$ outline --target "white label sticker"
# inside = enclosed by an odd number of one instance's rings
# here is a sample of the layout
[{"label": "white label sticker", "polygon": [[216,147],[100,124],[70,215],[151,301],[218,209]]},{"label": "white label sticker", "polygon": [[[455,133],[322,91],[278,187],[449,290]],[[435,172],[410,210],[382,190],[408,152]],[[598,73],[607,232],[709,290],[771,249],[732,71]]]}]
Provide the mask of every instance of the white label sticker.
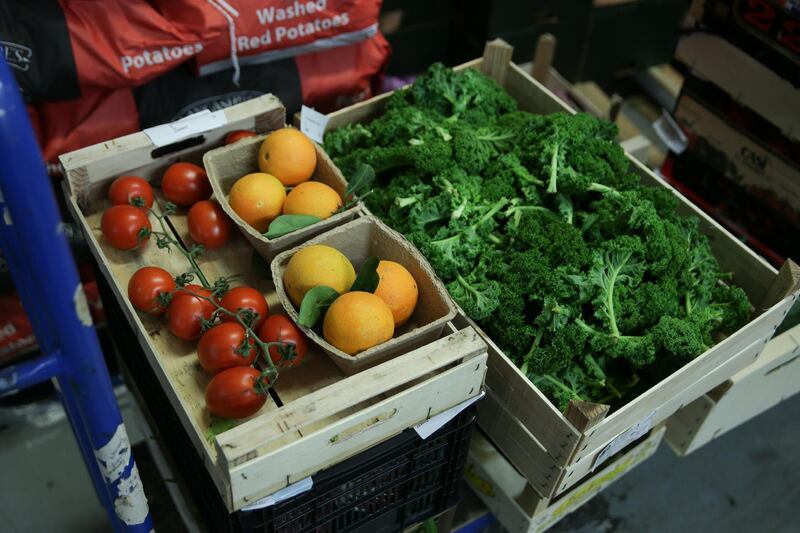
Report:
[{"label": "white label sticker", "polygon": [[145,129],[144,133],[148,136],[155,146],[164,146],[192,136],[199,134],[224,126],[227,122],[224,111],[220,111],[212,112],[206,109],[174,122]]},{"label": "white label sticker", "polygon": [[242,508],[241,511],[249,511],[266,508],[303,493],[310,491],[313,487],[313,480],[310,476],[276,491],[276,492]]},{"label": "white label sticker", "polygon": [[148,506],[138,471],[134,466],[129,477],[120,480],[118,487],[118,495],[114,501],[115,512],[120,519],[127,525],[134,525],[143,523],[148,515]]},{"label": "white label sticker", "polygon": [[635,424],[619,435],[608,444],[600,453],[595,460],[592,470],[603,464],[608,459],[631,443],[647,433],[652,427],[656,412],[654,409],[646,418]]},{"label": "white label sticker", "polygon": [[130,461],[131,457],[130,444],[124,424],[120,424],[117,428],[114,434],[107,444],[94,451],[102,473],[107,482],[112,483],[119,479]]},{"label": "white label sticker", "polygon": [[322,143],[327,124],[329,120],[328,116],[318,112],[310,107],[302,106],[301,111],[301,121],[300,126],[301,132],[317,143]]},{"label": "white label sticker", "polygon": [[661,117],[652,124],[654,130],[665,145],[673,152],[679,156],[688,146],[688,139],[678,124],[667,111],[663,109]]},{"label": "white label sticker", "polygon": [[461,412],[484,396],[485,392],[481,390],[481,393],[447,410],[442,412],[419,424],[413,427],[422,439],[426,439],[454,418]]}]

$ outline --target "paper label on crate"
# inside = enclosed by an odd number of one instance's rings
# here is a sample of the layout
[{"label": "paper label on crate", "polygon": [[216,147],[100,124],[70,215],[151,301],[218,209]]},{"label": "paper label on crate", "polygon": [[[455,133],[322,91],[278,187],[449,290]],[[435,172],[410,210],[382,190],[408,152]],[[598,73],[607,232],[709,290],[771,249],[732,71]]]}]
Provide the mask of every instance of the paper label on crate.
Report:
[{"label": "paper label on crate", "polygon": [[685,151],[688,146],[688,139],[681,128],[668,112],[662,109],[662,116],[652,124],[654,130],[664,144],[674,153],[678,155]]},{"label": "paper label on crate", "polygon": [[207,109],[188,116],[177,121],[145,129],[143,131],[148,136],[155,146],[165,146],[189,137],[200,134],[225,125],[227,121],[224,111],[211,112]]},{"label": "paper label on crate", "polygon": [[595,460],[591,470],[593,470],[604,463],[608,459],[637,439],[646,434],[652,427],[656,412],[654,409],[646,418],[635,424],[611,441],[600,453]]},{"label": "paper label on crate", "polygon": [[303,105],[301,109],[301,113],[300,128],[302,132],[315,142],[322,144],[325,131],[329,120],[328,116],[317,111],[312,108]]},{"label": "paper label on crate", "polygon": [[249,505],[242,508],[241,511],[250,511],[269,507],[288,499],[311,490],[313,487],[313,478],[307,477],[284,488]]},{"label": "paper label on crate", "polygon": [[414,426],[414,429],[422,439],[426,439],[454,418],[465,409],[479,400],[486,394],[482,390],[480,394],[432,417],[426,421]]}]

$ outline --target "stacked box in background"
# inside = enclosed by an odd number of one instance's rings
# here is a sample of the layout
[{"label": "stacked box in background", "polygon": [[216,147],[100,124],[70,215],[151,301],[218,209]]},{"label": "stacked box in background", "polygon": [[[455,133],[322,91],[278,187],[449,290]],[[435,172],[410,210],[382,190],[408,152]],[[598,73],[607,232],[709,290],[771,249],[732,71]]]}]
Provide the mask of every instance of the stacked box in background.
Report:
[{"label": "stacked box in background", "polygon": [[793,13],[765,0],[748,2],[705,2],[704,11],[693,11],[692,30],[680,39],[674,59],[687,78],[673,114],[689,138],[688,150],[671,160],[667,170],[677,182],[694,194],[735,232],[740,234],[753,248],[777,265],[788,256],[797,256],[797,241],[792,237],[800,225],[800,49],[794,42],[800,43],[800,12]]}]

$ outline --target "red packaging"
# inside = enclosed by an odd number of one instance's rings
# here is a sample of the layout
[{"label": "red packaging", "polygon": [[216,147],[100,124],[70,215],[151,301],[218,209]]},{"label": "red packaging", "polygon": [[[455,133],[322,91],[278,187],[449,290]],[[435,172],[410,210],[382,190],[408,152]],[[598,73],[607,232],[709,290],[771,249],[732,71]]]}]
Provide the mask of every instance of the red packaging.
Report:
[{"label": "red packaging", "polygon": [[[375,36],[378,29],[377,25],[381,0],[212,0],[204,4],[209,20],[215,25],[234,26],[215,39],[208,39],[204,48],[197,56],[199,74],[205,75],[231,68],[231,41],[235,42],[236,57],[241,66],[267,63],[278,59],[355,43]],[[160,8],[171,20],[183,20],[185,16],[179,2],[160,0]]]}]

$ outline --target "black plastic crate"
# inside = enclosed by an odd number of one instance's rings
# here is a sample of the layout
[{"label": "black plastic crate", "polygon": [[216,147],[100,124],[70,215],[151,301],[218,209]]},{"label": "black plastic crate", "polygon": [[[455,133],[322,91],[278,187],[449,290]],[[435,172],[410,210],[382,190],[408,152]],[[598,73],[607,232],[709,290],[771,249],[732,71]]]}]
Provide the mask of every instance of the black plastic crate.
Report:
[{"label": "black plastic crate", "polygon": [[124,365],[133,379],[153,429],[179,474],[183,485],[208,531],[225,532],[303,533],[308,532],[338,533],[343,532],[395,533],[447,510],[458,502],[463,472],[475,419],[475,406],[465,410],[427,439],[421,439],[414,430],[410,429],[351,458],[314,475],[312,490],[263,509],[228,513],[211,478],[178,419],[105,280],[99,275],[101,291],[111,329]]}]

